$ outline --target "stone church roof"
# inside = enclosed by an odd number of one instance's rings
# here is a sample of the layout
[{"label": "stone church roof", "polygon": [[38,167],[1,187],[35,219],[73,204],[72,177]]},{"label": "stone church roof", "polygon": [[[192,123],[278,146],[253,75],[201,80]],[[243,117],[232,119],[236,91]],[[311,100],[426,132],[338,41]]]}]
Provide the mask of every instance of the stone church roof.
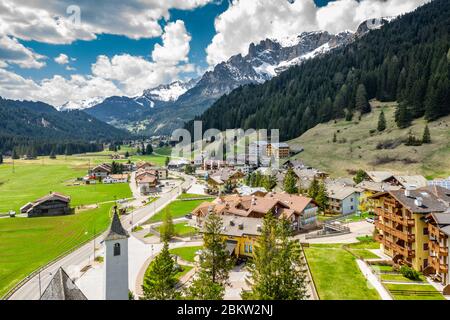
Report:
[{"label": "stone church roof", "polygon": [[76,285],[73,280],[69,277],[62,267],[60,267],[53,277],[49,284],[40,298],[40,300],[87,300],[86,296],[83,293]]},{"label": "stone church roof", "polygon": [[110,229],[107,236],[106,236],[105,240],[116,240],[120,239],[127,238],[129,237],[129,233],[124,229],[120,221],[120,220],[119,216],[117,212],[117,208],[115,208],[115,210],[112,221]]}]

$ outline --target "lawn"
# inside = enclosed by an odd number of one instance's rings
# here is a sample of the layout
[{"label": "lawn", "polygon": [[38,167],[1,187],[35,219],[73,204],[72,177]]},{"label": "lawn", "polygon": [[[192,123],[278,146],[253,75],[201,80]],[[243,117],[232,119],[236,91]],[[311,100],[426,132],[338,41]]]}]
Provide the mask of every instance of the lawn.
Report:
[{"label": "lawn", "polygon": [[15,173],[12,172],[12,166],[8,164],[0,166],[0,212],[5,212],[12,210],[19,212],[19,208],[28,202],[33,201],[51,192],[59,192],[71,196],[71,207],[87,204],[93,204],[118,199],[131,197],[131,192],[128,184],[117,184],[73,185],[75,178],[84,176],[87,172],[88,166],[84,167],[77,162],[74,158],[71,158],[64,164],[62,160],[53,163],[48,160],[44,161],[44,164],[38,160],[27,163],[21,162],[15,164]]},{"label": "lawn", "polygon": [[179,195],[177,199],[183,200],[188,199],[197,199],[199,198],[212,199],[216,197],[212,196],[203,194],[199,194],[185,193],[181,193],[183,194]]},{"label": "lawn", "polygon": [[420,280],[416,281],[411,280],[403,276],[403,275],[399,273],[393,274],[389,274],[384,273],[380,274],[381,280],[386,281],[408,282],[424,282],[425,280],[426,279],[422,276],[420,276]]},{"label": "lawn", "polygon": [[445,300],[441,293],[436,290],[432,285],[425,285],[403,284],[384,284],[385,287],[390,291],[393,296],[395,300]]},{"label": "lawn", "polygon": [[183,269],[182,270],[178,272],[175,276],[175,277],[178,281],[191,270],[194,268],[191,266],[181,265],[183,266],[179,266]]},{"label": "lawn", "polygon": [[182,259],[189,262],[193,262],[196,260],[194,260],[197,251],[202,249],[202,246],[193,246],[189,247],[185,247],[175,248],[170,250],[170,253],[178,256]]},{"label": "lawn", "polygon": [[205,200],[177,201],[177,200],[172,202],[165,208],[158,212],[148,220],[144,223],[147,224],[162,221],[166,208],[169,210],[173,219],[179,218],[184,216],[189,213],[195,208],[202,203],[206,201]]},{"label": "lawn", "polygon": [[304,249],[307,259],[319,296],[321,300],[376,300],[381,299],[375,289],[369,289],[367,282],[356,263],[356,258],[351,254],[342,248],[341,244],[335,245],[310,245],[310,247]]},{"label": "lawn", "polygon": [[74,215],[55,217],[29,218],[8,218],[0,219],[0,261],[0,296],[2,296],[12,287],[30,273],[72,248],[91,238],[94,234],[94,229],[96,233],[106,230],[110,222],[110,211],[111,205],[103,205],[97,209],[81,212]]},{"label": "lawn", "polygon": [[[179,223],[175,223],[174,226],[174,235],[177,236],[182,237],[186,237],[194,235],[198,233],[198,229],[193,227],[186,224],[186,222],[181,222]],[[158,233],[161,227],[157,227]]]},{"label": "lawn", "polygon": [[343,222],[358,222],[366,219],[367,218],[372,218],[376,217],[374,215],[367,212],[366,212],[359,214],[359,215],[355,213],[355,214],[349,216],[344,219]]}]

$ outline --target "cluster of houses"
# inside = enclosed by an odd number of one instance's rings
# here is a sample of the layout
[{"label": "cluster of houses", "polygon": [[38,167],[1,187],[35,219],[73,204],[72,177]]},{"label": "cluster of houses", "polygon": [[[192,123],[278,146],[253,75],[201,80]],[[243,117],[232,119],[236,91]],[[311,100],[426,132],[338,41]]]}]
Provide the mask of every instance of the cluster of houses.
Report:
[{"label": "cluster of houses", "polygon": [[152,164],[148,162],[144,162],[137,164],[135,176],[136,185],[139,191],[143,195],[147,195],[151,193],[156,191],[159,184],[160,180],[164,180],[168,178],[168,171],[166,168],[156,167]]},{"label": "cluster of houses", "polygon": [[103,163],[96,166],[89,170],[87,175],[81,179],[87,184],[95,184],[101,182],[106,184],[127,183],[129,179],[129,175],[135,168],[134,163],[126,163],[120,164],[122,169],[123,169],[123,173],[118,174],[114,174],[113,171],[112,164],[108,163]]},{"label": "cluster of houses", "polygon": [[216,214],[221,216],[223,220],[224,226],[222,230],[222,235],[226,237],[227,247],[230,254],[240,257],[251,257],[257,238],[261,235],[263,219],[267,213],[271,213],[278,219],[287,219],[291,225],[293,231],[298,232],[310,229],[317,226],[318,207],[312,198],[296,195],[290,195],[286,193],[266,192],[257,189],[253,194],[245,195],[235,194],[217,197],[213,202],[205,202],[201,204],[191,212],[196,224],[201,227],[205,218],[209,214]]}]

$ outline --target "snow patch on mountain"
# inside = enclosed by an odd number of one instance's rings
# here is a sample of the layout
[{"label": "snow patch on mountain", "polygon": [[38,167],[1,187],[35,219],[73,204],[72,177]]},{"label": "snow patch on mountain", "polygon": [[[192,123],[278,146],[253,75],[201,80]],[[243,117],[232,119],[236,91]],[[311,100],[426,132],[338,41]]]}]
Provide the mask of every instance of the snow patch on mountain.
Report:
[{"label": "snow patch on mountain", "polygon": [[92,97],[94,98],[83,99],[85,100],[68,101],[64,104],[61,106],[55,108],[59,111],[60,111],[81,110],[90,108],[98,104],[102,103],[105,99],[107,97]]}]

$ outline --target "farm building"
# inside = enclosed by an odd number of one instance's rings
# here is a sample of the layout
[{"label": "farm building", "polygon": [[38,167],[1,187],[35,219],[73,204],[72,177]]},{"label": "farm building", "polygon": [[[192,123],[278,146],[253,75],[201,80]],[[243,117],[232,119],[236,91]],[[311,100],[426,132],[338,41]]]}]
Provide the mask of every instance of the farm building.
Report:
[{"label": "farm building", "polygon": [[70,204],[70,197],[63,195],[59,193],[53,192],[33,202],[30,202],[20,208],[20,212],[29,216],[27,217],[51,216],[66,215],[71,213]]}]

